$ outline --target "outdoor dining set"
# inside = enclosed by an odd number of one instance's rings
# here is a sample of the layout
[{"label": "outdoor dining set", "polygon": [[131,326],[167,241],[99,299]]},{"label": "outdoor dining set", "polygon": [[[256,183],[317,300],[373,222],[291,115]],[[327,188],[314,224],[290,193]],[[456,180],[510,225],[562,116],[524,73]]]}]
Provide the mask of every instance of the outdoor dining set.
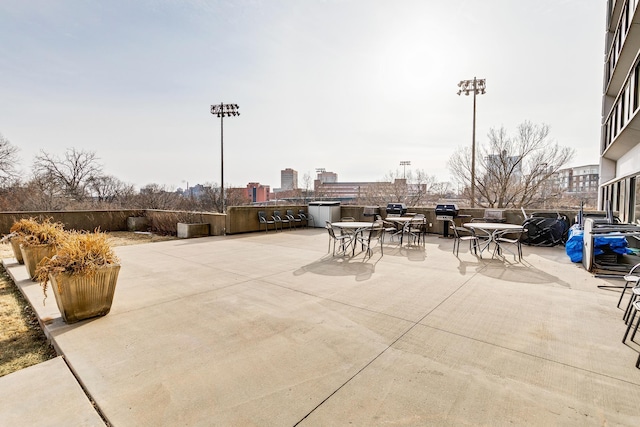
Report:
[{"label": "outdoor dining set", "polygon": [[[375,244],[379,244],[381,256],[383,255],[383,244],[386,239],[397,242],[401,247],[406,241],[407,245],[424,244],[427,231],[427,224],[425,216],[420,214],[409,216],[388,216],[384,220],[379,216],[372,222],[359,222],[352,218],[343,218],[338,222],[332,222],[326,221],[326,228],[329,234],[329,251],[333,243],[333,255],[350,256],[355,256],[359,244],[361,252],[365,252],[365,257],[370,257]],[[450,227],[453,232],[454,241],[453,252],[457,257],[461,242],[469,242],[469,251],[482,258],[484,251],[491,252],[491,257],[503,256],[505,252],[511,253],[516,261],[522,261],[522,247],[520,235],[526,231],[523,226],[498,222],[477,222],[473,221],[457,226],[451,220]]]},{"label": "outdoor dining set", "polygon": [[406,241],[406,245],[423,244],[427,230],[426,217],[422,214],[417,214],[413,216],[406,216],[388,217],[384,220],[377,214],[373,222],[361,222],[349,217],[345,217],[336,222],[326,221],[326,228],[329,234],[329,251],[333,243],[333,255],[337,255],[356,256],[356,248],[360,247],[360,252],[365,252],[365,257],[371,257],[374,246],[379,245],[381,256],[385,255],[383,247],[385,239],[397,240],[401,247]]},{"label": "outdoor dining set", "polygon": [[[402,245],[420,245],[425,243],[428,228],[425,214],[388,214],[384,219],[376,214],[372,222],[357,221],[352,217],[344,217],[339,221],[324,221],[329,235],[329,250],[335,256],[353,256],[365,252],[365,257],[371,257],[374,246],[379,246],[381,257],[383,254],[383,243],[390,243]],[[468,242],[470,252],[481,258],[484,252],[491,252],[491,257],[502,256],[506,252],[512,254],[515,261],[522,261],[522,247],[520,237],[526,230],[522,225],[510,224],[500,221],[492,222],[485,219],[474,219],[458,226],[453,220],[448,221],[454,239],[453,252],[458,257],[461,243]],[[264,211],[258,211],[259,227],[267,232],[271,229],[275,231],[300,227],[315,226],[313,217],[300,208],[297,213],[290,209],[283,211],[274,210],[270,216]]]}]

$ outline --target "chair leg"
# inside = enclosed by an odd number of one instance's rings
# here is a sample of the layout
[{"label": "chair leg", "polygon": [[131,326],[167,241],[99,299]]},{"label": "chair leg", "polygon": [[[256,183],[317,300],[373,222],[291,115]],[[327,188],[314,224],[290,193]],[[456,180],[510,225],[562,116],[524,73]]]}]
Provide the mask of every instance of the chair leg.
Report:
[{"label": "chair leg", "polygon": [[[625,343],[627,337],[630,331],[633,324],[634,319],[635,320],[637,309],[636,311],[635,308],[631,311],[633,311],[633,315],[631,316],[625,333],[622,340],[622,343]],[[636,324],[636,328],[637,330],[637,326]]]},{"label": "chair leg", "polygon": [[622,292],[618,302],[617,304],[617,308],[619,308],[622,300],[627,289],[629,284],[629,281],[626,281]]},{"label": "chair leg", "polygon": [[[640,325],[640,316],[638,320],[638,321],[635,326],[634,331],[631,336],[631,341],[634,341],[636,333],[637,333],[639,325]],[[637,310],[636,311],[637,313]]]},{"label": "chair leg", "polygon": [[634,294],[633,293],[626,308],[623,317],[623,321],[624,319],[625,323],[627,322],[630,314],[632,310],[634,300],[635,300],[636,295]]}]

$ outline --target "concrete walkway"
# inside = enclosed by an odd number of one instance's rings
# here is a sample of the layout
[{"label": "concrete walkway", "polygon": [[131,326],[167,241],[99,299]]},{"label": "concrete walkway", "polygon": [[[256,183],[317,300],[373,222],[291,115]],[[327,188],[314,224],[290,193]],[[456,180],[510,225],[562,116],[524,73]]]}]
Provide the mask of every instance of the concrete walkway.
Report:
[{"label": "concrete walkway", "polygon": [[[620,293],[597,286],[621,283],[596,278],[566,257],[563,248],[524,248],[524,261],[477,259],[463,246],[457,259],[452,253],[452,240],[429,235],[423,247],[401,248],[390,244],[364,263],[362,254],[351,260],[327,255],[328,237],[323,228],[182,240],[115,248],[123,263],[112,311],[107,316],[66,326],[61,320],[52,294],[43,308],[40,287],[28,279],[25,268],[5,259],[7,269],[35,307],[62,357],[0,378],[0,425],[53,425],[105,425],[101,417],[114,426],[219,426],[528,425],[640,425],[640,371],[634,367],[640,344],[621,344],[625,326],[616,305]],[[75,408],[57,404],[71,399]],[[95,403],[94,410],[78,383]],[[70,385],[71,372],[79,382]]]}]

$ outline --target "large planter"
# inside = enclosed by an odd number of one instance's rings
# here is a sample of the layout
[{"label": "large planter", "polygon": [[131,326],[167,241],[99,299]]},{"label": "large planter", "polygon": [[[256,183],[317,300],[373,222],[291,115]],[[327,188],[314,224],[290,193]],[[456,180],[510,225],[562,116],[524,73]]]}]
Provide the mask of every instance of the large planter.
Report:
[{"label": "large planter", "polygon": [[10,239],[11,246],[14,254],[14,256],[19,264],[24,264],[24,260],[22,254],[20,246],[20,241],[18,238],[14,237],[15,238]]},{"label": "large planter", "polygon": [[36,273],[36,269],[39,263],[45,258],[51,258],[56,252],[56,248],[54,244],[34,245],[27,245],[21,244],[20,247],[25,266],[27,268],[30,278],[34,281]]},{"label": "large planter", "polygon": [[54,275],[50,273],[49,277],[59,311],[66,323],[74,323],[81,320],[108,314],[111,308],[120,267],[117,263],[102,268],[92,275],[63,273]]}]

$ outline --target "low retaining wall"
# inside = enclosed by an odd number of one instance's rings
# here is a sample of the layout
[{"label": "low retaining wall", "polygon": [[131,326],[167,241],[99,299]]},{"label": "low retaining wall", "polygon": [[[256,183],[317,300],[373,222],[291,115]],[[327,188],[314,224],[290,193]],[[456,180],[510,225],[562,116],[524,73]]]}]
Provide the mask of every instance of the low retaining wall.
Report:
[{"label": "low retaining wall", "polygon": [[91,231],[99,227],[101,231],[127,231],[127,221],[129,217],[144,216],[144,210],[98,210],[96,211],[56,211],[46,212],[38,211],[16,212],[0,212],[0,235],[8,234],[11,227],[16,221],[25,218],[34,218],[39,219],[50,218],[54,221],[63,223],[66,229],[85,230]]},{"label": "low retaining wall", "polygon": [[[143,217],[148,223],[148,230],[158,233],[178,235],[177,223],[196,224],[208,224],[208,235],[216,235],[235,234],[259,231],[261,227],[258,218],[258,211],[265,211],[267,217],[272,217],[274,209],[284,214],[290,208],[296,215],[300,209],[308,212],[307,205],[282,205],[280,206],[249,206],[227,207],[227,214],[204,212],[169,211],[157,210],[109,210],[87,211],[25,212],[0,212],[0,235],[8,234],[13,223],[22,218],[51,218],[64,224],[66,229],[91,230],[98,228],[103,231],[127,231],[129,217]],[[435,207],[415,207],[408,210],[412,213],[421,213],[425,215],[429,233],[443,233],[444,222],[435,219]],[[370,222],[374,218],[364,215],[364,206],[341,205],[341,217],[353,217],[358,221]],[[482,218],[485,212],[485,208],[462,208],[459,213],[462,217],[455,222],[466,222],[474,218]],[[525,220],[521,210],[512,209],[502,211],[507,223],[520,224]],[[566,215],[572,223],[578,211],[574,210],[564,210],[559,213]],[[386,217],[386,206],[380,206],[381,217]],[[535,212],[532,210],[527,212],[529,214]]]}]

